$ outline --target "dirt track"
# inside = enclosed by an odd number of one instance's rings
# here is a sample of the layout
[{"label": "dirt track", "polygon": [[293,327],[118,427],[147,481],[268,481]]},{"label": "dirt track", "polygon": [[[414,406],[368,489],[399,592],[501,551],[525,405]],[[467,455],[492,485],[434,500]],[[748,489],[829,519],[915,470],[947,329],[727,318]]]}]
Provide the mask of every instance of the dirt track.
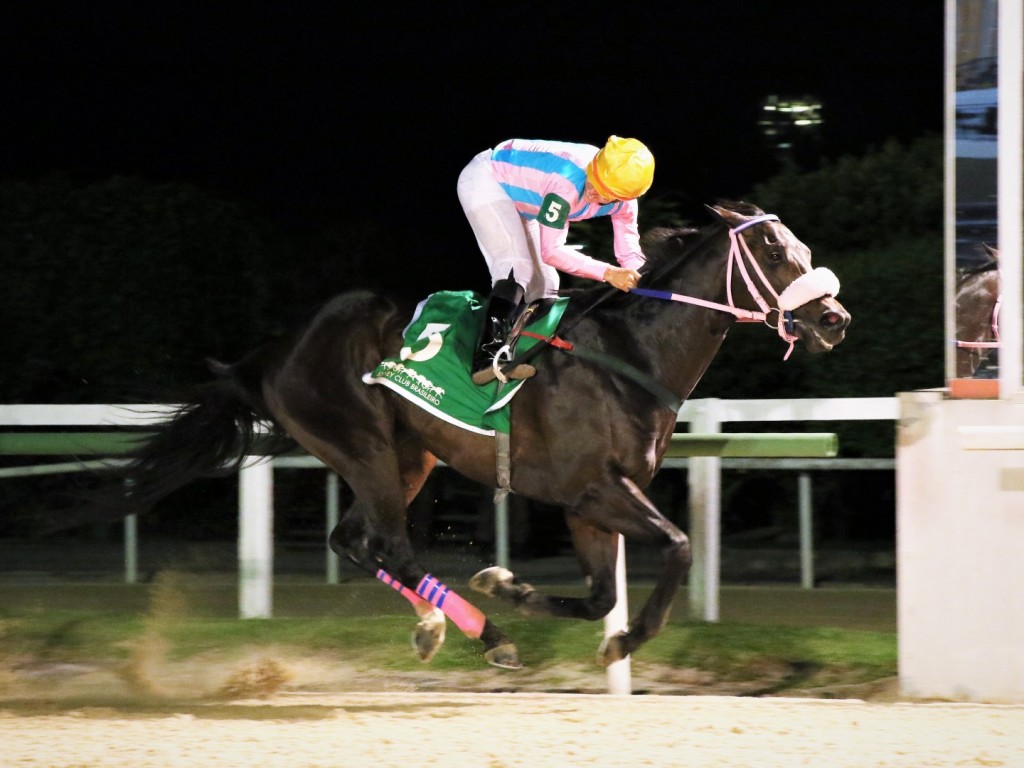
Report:
[{"label": "dirt track", "polygon": [[787,768],[806,765],[822,768],[965,766],[1024,766],[1024,706],[908,703],[879,704],[853,700],[825,701],[810,699],[654,696],[615,697],[548,694],[453,694],[449,693],[307,694],[290,693],[263,700],[174,709],[126,710],[90,706],[42,716],[0,711],[0,764],[7,768],[165,768],[171,766],[206,768],[280,768],[467,766],[493,768],[567,766],[653,766]]}]

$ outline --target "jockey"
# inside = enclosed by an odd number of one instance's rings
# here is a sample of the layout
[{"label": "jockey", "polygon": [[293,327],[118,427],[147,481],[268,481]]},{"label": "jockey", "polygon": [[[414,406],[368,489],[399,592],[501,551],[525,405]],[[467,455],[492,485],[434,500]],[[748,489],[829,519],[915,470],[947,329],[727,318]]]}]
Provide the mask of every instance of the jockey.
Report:
[{"label": "jockey", "polygon": [[[646,261],[640,247],[637,199],[651,187],[655,160],[646,146],[636,139],[612,136],[603,147],[556,141],[511,139],[476,155],[459,175],[458,196],[492,275],[492,290],[485,309],[483,326],[473,361],[473,381],[482,385],[496,378],[491,365],[495,355],[506,343],[521,307],[537,299],[558,295],[559,271],[608,283],[625,292],[635,287],[640,277],[637,269]],[[591,258],[566,243],[570,222],[608,215],[612,222],[614,251],[619,267]],[[536,373],[532,365],[522,365],[508,375],[512,378],[526,378]]]}]

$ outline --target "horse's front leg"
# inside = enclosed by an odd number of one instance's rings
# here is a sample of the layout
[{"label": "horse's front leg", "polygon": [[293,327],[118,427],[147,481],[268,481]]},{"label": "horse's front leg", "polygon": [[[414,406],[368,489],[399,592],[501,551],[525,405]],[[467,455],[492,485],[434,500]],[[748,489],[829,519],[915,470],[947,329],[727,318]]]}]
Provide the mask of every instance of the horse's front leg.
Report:
[{"label": "horse's front leg", "polygon": [[525,613],[594,620],[603,618],[616,603],[614,572],[617,550],[617,532],[634,541],[648,541],[661,548],[663,568],[653,591],[639,613],[630,623],[627,629],[607,639],[599,649],[599,660],[604,664],[610,664],[629,655],[646,641],[658,634],[667,621],[673,600],[690,567],[691,559],[688,537],[660,513],[633,482],[622,477],[611,486],[595,492],[572,509],[567,515],[577,554],[590,587],[589,595],[584,598],[551,596],[542,594],[531,585],[518,580],[505,568],[488,568],[474,576],[470,583],[474,589],[514,603]]},{"label": "horse's front leg", "polygon": [[574,514],[567,513],[566,518],[572,537],[574,549],[590,591],[586,597],[564,597],[544,594],[528,583],[521,581],[508,569],[499,566],[483,569],[470,580],[470,587],[481,593],[513,603],[523,614],[561,617],[594,621],[602,618],[614,607],[616,600],[615,569],[618,547],[618,535],[598,528]]},{"label": "horse's front leg", "polygon": [[653,590],[635,618],[630,621],[627,629],[607,639],[599,653],[599,659],[606,665],[624,658],[661,631],[668,620],[672,603],[692,564],[692,556],[688,537],[659,511],[633,482],[626,478],[620,478],[618,487],[623,491],[615,497],[616,503],[601,510],[600,506],[595,508],[606,526],[619,531],[628,539],[635,541],[645,541],[659,548],[661,552],[662,568]]}]

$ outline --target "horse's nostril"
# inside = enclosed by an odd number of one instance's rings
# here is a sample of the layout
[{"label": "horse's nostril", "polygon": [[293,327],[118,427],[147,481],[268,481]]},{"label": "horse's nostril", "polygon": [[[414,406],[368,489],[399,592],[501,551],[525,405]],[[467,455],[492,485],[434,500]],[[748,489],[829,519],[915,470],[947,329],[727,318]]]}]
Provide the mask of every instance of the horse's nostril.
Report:
[{"label": "horse's nostril", "polygon": [[828,328],[833,328],[843,323],[843,319],[840,313],[830,311],[823,314],[820,321],[821,325]]}]

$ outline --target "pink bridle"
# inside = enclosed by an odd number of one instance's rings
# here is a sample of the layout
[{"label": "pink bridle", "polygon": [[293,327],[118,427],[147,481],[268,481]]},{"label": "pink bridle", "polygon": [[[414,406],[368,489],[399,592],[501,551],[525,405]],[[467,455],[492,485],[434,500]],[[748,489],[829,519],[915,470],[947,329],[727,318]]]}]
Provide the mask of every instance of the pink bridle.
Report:
[{"label": "pink bridle", "polygon": [[[778,312],[779,318],[776,328],[779,336],[790,344],[783,359],[788,360],[798,338],[787,329],[792,310],[812,300],[828,295],[838,294],[839,284],[834,274],[826,268],[817,268],[798,277],[780,294],[776,293],[752,254],[745,240],[738,235],[745,230],[760,223],[780,220],[776,214],[763,214],[752,218],[729,230],[730,244],[727,266],[726,284],[728,304],[724,304],[666,291],[636,288],[630,292],[641,295],[686,303],[730,313],[740,322],[762,322],[772,328],[768,318],[772,312]],[[747,310],[736,306],[732,294],[732,279],[734,265],[738,271],[760,311]],[[750,273],[747,263],[775,303],[774,307],[766,301]]]}]

